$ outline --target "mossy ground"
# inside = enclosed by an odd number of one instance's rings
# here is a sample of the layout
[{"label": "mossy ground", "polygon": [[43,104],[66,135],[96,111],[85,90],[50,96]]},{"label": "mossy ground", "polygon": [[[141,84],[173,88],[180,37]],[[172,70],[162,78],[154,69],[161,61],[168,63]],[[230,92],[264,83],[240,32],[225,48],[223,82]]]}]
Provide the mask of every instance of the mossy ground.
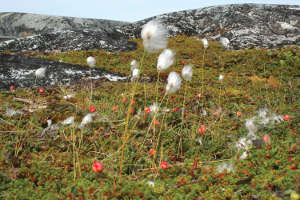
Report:
[{"label": "mossy ground", "polygon": [[[133,112],[126,123],[127,112],[130,102],[132,89],[135,83],[107,82],[94,82],[93,98],[90,100],[89,82],[72,87],[45,88],[45,93],[39,93],[38,88],[26,89],[17,89],[12,92],[0,91],[0,199],[7,199],[289,199],[291,191],[299,192],[300,162],[299,150],[300,62],[300,50],[297,46],[270,50],[260,48],[234,51],[224,49],[218,43],[210,42],[210,47],[204,52],[201,41],[191,37],[178,36],[170,39],[168,47],[176,52],[176,62],[165,72],[161,73],[158,91],[158,101],[162,100],[165,93],[166,78],[171,71],[180,72],[184,64],[192,64],[194,75],[190,83],[184,81],[181,89],[175,94],[165,97],[162,107],[170,110],[156,117],[160,125],[154,126],[150,114],[144,113],[144,108],[150,106],[156,101],[155,82],[138,83],[134,99]],[[36,56],[68,63],[86,65],[87,56],[94,56],[97,61],[97,67],[130,76],[130,62],[134,59],[140,61],[143,54],[143,48],[140,40],[136,40],[139,48],[135,51],[122,53],[118,52],[111,53],[99,50],[79,51],[45,55],[40,53]],[[289,115],[290,119],[261,128],[256,133],[260,140],[265,133],[270,136],[271,143],[251,147],[245,160],[238,159],[241,153],[236,148],[236,142],[247,135],[248,131],[245,126],[245,121],[255,115],[260,108],[265,108],[279,115]],[[51,119],[55,124],[73,115],[76,123],[80,123],[82,119],[89,111],[90,106],[96,107],[97,118],[82,129],[70,126],[61,127],[56,133],[40,138],[41,133],[47,126],[47,120]],[[142,69],[142,76],[155,79],[157,75],[156,66],[159,53],[153,54],[146,53]],[[48,107],[39,109],[31,108],[21,114],[10,117],[6,115],[7,109],[22,110],[31,104],[18,101],[17,98],[32,100],[37,106],[46,103]],[[100,173],[94,173],[91,166],[94,161],[102,161],[105,169]],[[232,163],[233,171],[219,171],[217,167],[225,163]],[[161,161],[167,161],[169,165],[167,169],[161,169],[159,165]],[[63,95],[74,93],[75,97],[69,100],[64,100]],[[203,134],[199,134],[199,128],[202,124],[208,128]],[[155,157],[149,154],[151,147],[157,149]],[[220,74],[224,75],[223,81],[217,80]],[[184,118],[182,114],[184,97],[185,101]],[[128,123],[128,135],[123,133]],[[203,116],[203,109],[207,110],[207,115]],[[154,181],[153,187],[148,181]],[[122,164],[122,175],[119,168]],[[237,112],[243,113],[238,117]],[[177,107],[178,111],[172,110]]]}]

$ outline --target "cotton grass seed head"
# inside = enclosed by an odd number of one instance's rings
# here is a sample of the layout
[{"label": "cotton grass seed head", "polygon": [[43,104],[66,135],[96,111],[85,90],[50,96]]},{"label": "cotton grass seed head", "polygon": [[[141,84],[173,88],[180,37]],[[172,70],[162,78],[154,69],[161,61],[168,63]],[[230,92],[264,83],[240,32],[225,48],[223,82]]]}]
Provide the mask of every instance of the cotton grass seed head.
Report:
[{"label": "cotton grass seed head", "polygon": [[135,81],[139,78],[140,70],[137,68],[136,68],[132,70],[132,76],[131,81]]},{"label": "cotton grass seed head", "polygon": [[228,38],[222,37],[220,38],[220,42],[224,48],[228,49],[230,46],[230,42]]},{"label": "cotton grass seed head", "polygon": [[167,41],[168,43],[167,36],[167,29],[159,22],[155,20],[151,20],[153,21],[150,21],[144,25],[141,32],[141,36],[143,40],[143,43],[145,50],[151,53],[153,53],[159,50],[159,49],[163,49],[167,47]]},{"label": "cotton grass seed head", "polygon": [[168,49],[166,49],[159,55],[158,59],[157,68],[158,71],[164,71],[170,67],[174,62],[174,58],[175,54],[172,50]]},{"label": "cotton grass seed head", "polygon": [[204,38],[201,40],[205,49],[207,49],[209,47],[208,40],[205,38]]},{"label": "cotton grass seed head", "polygon": [[191,80],[193,73],[192,68],[194,67],[191,65],[186,65],[182,70],[182,75],[183,79],[187,81],[191,81]]},{"label": "cotton grass seed head", "polygon": [[46,74],[46,67],[42,67],[38,69],[35,71],[35,77],[38,79],[44,78]]},{"label": "cotton grass seed head", "polygon": [[139,67],[139,63],[135,60],[132,60],[130,64],[131,67],[131,71],[133,71],[133,70],[138,68]]},{"label": "cotton grass seed head", "polygon": [[176,91],[180,89],[182,80],[181,79],[179,74],[175,72],[171,72],[168,77],[168,82],[166,88],[166,90],[167,94],[171,94],[176,92]]},{"label": "cotton grass seed head", "polygon": [[96,61],[94,57],[91,56],[87,58],[87,63],[89,67],[94,68],[96,64]]}]

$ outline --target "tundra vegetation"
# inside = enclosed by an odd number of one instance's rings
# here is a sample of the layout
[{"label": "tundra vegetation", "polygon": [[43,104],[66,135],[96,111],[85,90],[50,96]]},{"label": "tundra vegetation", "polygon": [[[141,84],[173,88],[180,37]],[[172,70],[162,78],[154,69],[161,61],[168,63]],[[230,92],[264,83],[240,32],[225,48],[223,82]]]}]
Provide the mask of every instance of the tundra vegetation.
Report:
[{"label": "tundra vegetation", "polygon": [[[254,199],[299,199],[300,158],[299,154],[300,84],[300,48],[295,46],[272,49],[259,48],[255,49],[234,50],[226,49],[219,42],[203,41],[199,38],[179,35],[168,39],[168,49],[172,50],[173,58],[171,66],[161,71],[157,70],[158,58],[163,49],[155,52],[145,52],[142,39],[134,39],[138,44],[137,50],[129,52],[108,52],[96,49],[92,50],[45,54],[41,52],[29,52],[34,56],[74,64],[87,65],[87,58],[91,56],[96,60],[95,67],[133,77],[124,82],[106,82],[88,79],[71,86],[62,86],[55,88],[41,88],[36,85],[31,88],[14,88],[0,93],[0,199],[7,199]],[[178,88],[174,87],[178,79],[182,80]],[[182,72],[183,66],[190,66]],[[172,77],[168,78],[171,71]]]}]

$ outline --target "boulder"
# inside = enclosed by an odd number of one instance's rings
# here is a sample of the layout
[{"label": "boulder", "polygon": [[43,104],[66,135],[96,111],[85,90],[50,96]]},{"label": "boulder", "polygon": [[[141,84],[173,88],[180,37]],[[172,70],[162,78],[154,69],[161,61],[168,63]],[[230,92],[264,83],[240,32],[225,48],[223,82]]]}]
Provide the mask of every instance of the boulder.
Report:
[{"label": "boulder", "polygon": [[[56,86],[59,84],[69,85],[80,81],[85,79],[86,80],[90,78],[90,70],[87,66],[73,65],[49,60],[13,55],[4,54],[0,54],[0,89],[8,89],[12,85],[16,87],[26,87],[41,86],[45,87]],[[119,74],[109,72],[103,69],[93,68],[91,71],[91,77],[93,80],[97,80],[101,79],[109,81],[124,81],[128,78]],[[35,75],[35,71],[42,67],[46,67],[46,77],[36,80]]]}]

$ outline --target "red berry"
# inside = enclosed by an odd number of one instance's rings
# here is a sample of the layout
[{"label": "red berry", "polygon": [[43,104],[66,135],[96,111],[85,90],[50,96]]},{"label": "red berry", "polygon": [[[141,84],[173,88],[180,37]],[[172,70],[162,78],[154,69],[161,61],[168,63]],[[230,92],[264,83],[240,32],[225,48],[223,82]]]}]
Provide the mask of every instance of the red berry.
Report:
[{"label": "red berry", "polygon": [[180,108],[177,107],[173,108],[173,112],[177,112],[179,109]]},{"label": "red berry", "polygon": [[266,134],[264,136],[263,134],[263,139],[266,144],[269,143],[270,143],[270,136]]},{"label": "red berry", "polygon": [[107,108],[107,105],[105,104],[103,104],[103,108]]},{"label": "red berry", "polygon": [[239,111],[236,113],[238,117],[242,116],[242,112]]},{"label": "red berry", "polygon": [[146,113],[150,113],[151,111],[152,110],[148,107],[146,107],[145,110]]},{"label": "red berry", "polygon": [[154,126],[159,125],[159,121],[158,120],[154,120],[154,125],[156,125]]},{"label": "red berry", "polygon": [[128,100],[127,99],[125,96],[122,100],[123,104],[124,103]]},{"label": "red berry", "polygon": [[134,109],[130,109],[129,112],[131,114],[135,113],[134,112]]},{"label": "red berry", "polygon": [[290,165],[289,164],[289,168],[293,170],[296,170],[297,168],[296,164],[295,163]]},{"label": "red berry", "polygon": [[202,134],[204,134],[206,130],[206,126],[205,125],[201,125],[199,129],[199,133]]},{"label": "red berry", "polygon": [[155,155],[156,152],[155,149],[151,148],[149,152],[150,155]]},{"label": "red berry", "polygon": [[91,114],[92,113],[96,111],[96,108],[93,106],[91,106],[89,110],[90,110]]},{"label": "red berry", "polygon": [[44,89],[42,88],[40,88],[39,91],[40,93],[44,93]]},{"label": "red berry", "polygon": [[289,121],[290,119],[289,115],[284,115],[282,116],[284,120]]},{"label": "red berry", "polygon": [[137,104],[136,103],[133,99],[131,102],[131,105]]},{"label": "red berry", "polygon": [[102,171],[104,167],[102,163],[98,161],[94,162],[92,166],[92,170],[96,173],[101,172]]},{"label": "red berry", "polygon": [[249,98],[250,96],[251,95],[247,94],[246,93],[245,98]]},{"label": "red berry", "polygon": [[116,111],[118,108],[118,106],[113,106],[112,109],[112,111]]},{"label": "red berry", "polygon": [[183,61],[181,61],[181,64],[184,65],[186,63]]},{"label": "red berry", "polygon": [[10,90],[13,91],[15,88],[15,86],[10,86]]},{"label": "red berry", "polygon": [[197,97],[195,98],[200,99],[202,95],[200,93],[195,96]]},{"label": "red berry", "polygon": [[168,167],[168,163],[164,161],[163,160],[160,164],[160,167],[163,169],[167,169]]}]

